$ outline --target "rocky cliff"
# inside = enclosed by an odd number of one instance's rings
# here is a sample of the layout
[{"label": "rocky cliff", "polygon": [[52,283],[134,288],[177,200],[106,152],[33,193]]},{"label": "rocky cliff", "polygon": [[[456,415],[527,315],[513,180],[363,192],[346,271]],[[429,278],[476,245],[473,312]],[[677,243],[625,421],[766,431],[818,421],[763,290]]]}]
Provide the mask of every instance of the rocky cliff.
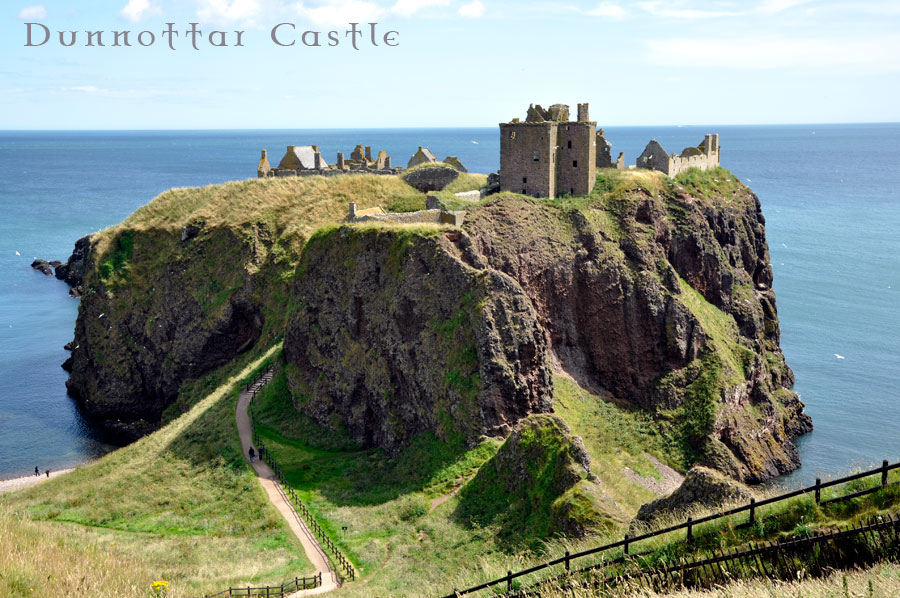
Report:
[{"label": "rocky cliff", "polygon": [[239,182],[199,189],[177,189],[164,193],[117,226],[78,241],[63,276],[83,292],[75,330],[68,388],[85,413],[118,439],[127,442],[159,427],[163,411],[173,403],[183,383],[212,371],[260,343],[268,346],[283,334],[292,280],[305,240],[318,226],[339,219],[346,211],[346,197],[356,198],[361,208],[398,203],[424,204],[424,197],[394,177],[359,176],[337,181],[305,179]]},{"label": "rocky cliff", "polygon": [[689,460],[709,464],[742,481],[757,482],[789,471],[800,465],[791,438],[812,428],[797,396],[789,390],[794,378],[779,349],[779,329],[762,214],[758,198],[725,169],[681,176],[674,181],[647,171],[601,174],[593,197],[550,202],[503,194],[470,211],[465,228],[471,237],[475,252],[493,267],[515,279],[532,300],[559,366],[588,388],[600,389],[669,420]]},{"label": "rocky cliff", "polygon": [[326,428],[345,428],[360,444],[398,451],[414,435],[429,430],[441,436],[460,434],[471,444],[483,435],[504,436],[526,415],[552,410],[551,368],[563,369],[584,387],[652,414],[673,447],[672,460],[686,468],[694,462],[712,466],[741,481],[758,482],[791,470],[799,464],[791,439],[812,427],[791,387],[793,376],[780,351],[778,322],[762,213],[757,197],[726,170],[687,172],[674,180],[650,171],[602,171],[590,197],[541,200],[503,193],[470,205],[462,229],[382,225],[315,228],[339,220],[349,199],[364,207],[420,209],[425,198],[395,177],[348,177],[250,181],[200,190],[177,190],[160,197],[119,226],[95,235],[82,260],[86,263],[69,387],[88,412],[131,438],[155,426],[185,380],[202,375],[257,344],[270,344],[282,335],[295,406]]},{"label": "rocky cliff", "polygon": [[315,234],[304,251],[293,293],[297,303],[285,335],[285,357],[298,408],[326,427],[338,420],[362,446],[378,446],[393,452],[403,447],[411,437],[425,431],[434,431],[441,437],[460,433],[471,445],[483,435],[504,437],[516,422],[530,413],[550,411],[552,389],[547,344],[531,303],[518,284],[505,274],[469,261],[459,246],[461,233],[434,227],[413,228],[390,226],[365,227],[347,226]]}]

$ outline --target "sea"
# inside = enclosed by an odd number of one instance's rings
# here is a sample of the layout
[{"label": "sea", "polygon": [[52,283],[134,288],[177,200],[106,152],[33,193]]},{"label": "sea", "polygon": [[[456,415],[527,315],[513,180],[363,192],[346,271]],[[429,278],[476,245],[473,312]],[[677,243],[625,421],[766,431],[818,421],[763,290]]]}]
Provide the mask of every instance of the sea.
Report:
[{"label": "sea", "polygon": [[[803,467],[777,482],[788,486],[809,483],[816,477],[834,477],[852,469],[900,459],[900,124],[850,124],[846,125],[634,127],[607,127],[606,137],[632,164],[650,139],[657,139],[670,153],[700,142],[706,132],[719,132],[723,164],[754,190],[761,198],[774,271],[783,349],[816,430],[797,441]],[[0,478],[26,474],[36,467],[58,469],[84,463],[114,448],[99,440],[65,392],[64,345],[72,339],[78,301],[69,297],[67,285],[30,268],[34,258],[66,260],[77,238],[117,223],[165,189],[198,186],[254,177],[261,149],[268,149],[276,163],[287,145],[317,144],[330,161],[338,151],[349,153],[357,143],[386,150],[398,166],[423,145],[440,157],[455,155],[473,172],[493,172],[499,168],[499,137],[497,128],[426,129],[54,132],[0,131]]]}]

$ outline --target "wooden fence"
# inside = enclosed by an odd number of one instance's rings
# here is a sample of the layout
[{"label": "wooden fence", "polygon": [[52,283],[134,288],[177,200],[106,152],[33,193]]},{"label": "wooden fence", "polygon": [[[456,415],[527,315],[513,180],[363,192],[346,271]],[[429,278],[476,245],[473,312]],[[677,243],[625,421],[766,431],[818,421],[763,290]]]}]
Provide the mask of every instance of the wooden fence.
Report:
[{"label": "wooden fence", "polygon": [[248,385],[246,389],[251,395],[250,408],[250,419],[253,432],[253,442],[256,447],[263,447],[261,456],[274,472],[286,497],[290,500],[313,534],[326,549],[331,553],[343,572],[347,579],[354,582],[356,575],[355,569],[350,561],[343,554],[327,534],[295,492],[288,484],[281,469],[269,451],[264,449],[256,430],[253,409],[253,402],[261,388],[272,379],[274,371],[274,365],[266,370],[260,372]]},{"label": "wooden fence", "polygon": [[677,562],[645,568],[639,557],[626,558],[622,566],[623,571],[613,575],[590,575],[612,563],[599,564],[571,572],[567,580],[561,577],[541,581],[532,588],[521,590],[508,590],[505,595],[511,598],[522,598],[541,595],[543,588],[556,581],[556,589],[571,590],[576,588],[607,589],[620,587],[661,592],[682,588],[710,588],[738,580],[759,577],[789,581],[810,576],[824,576],[836,570],[852,566],[866,566],[900,557],[900,516],[885,515],[872,518],[864,523],[828,532],[819,532],[803,537],[751,546],[746,550],[715,551],[703,558],[681,559]]},{"label": "wooden fence", "polygon": [[224,598],[253,597],[282,598],[287,595],[301,590],[312,589],[322,586],[322,574],[319,573],[312,577],[297,578],[282,585],[278,586],[252,587],[250,586],[237,588],[233,587],[213,595],[208,596],[205,598]]},{"label": "wooden fence", "polygon": [[[570,573],[573,561],[592,556],[602,556],[610,551],[621,548],[624,555],[616,560],[611,559],[606,561],[603,566],[627,559],[630,555],[635,543],[669,533],[681,530],[685,531],[684,541],[690,543],[694,538],[694,530],[698,525],[744,513],[748,514],[747,524],[752,525],[757,519],[757,510],[762,507],[813,493],[816,504],[826,504],[858,497],[880,490],[888,484],[888,475],[890,471],[900,468],[900,462],[891,465],[886,459],[879,468],[824,482],[818,477],[814,485],[759,501],[751,498],[748,504],[696,519],[689,517],[683,523],[632,537],[626,534],[622,540],[574,553],[567,551],[559,558],[516,572],[509,571],[506,576],[462,590],[456,590],[443,598],[454,598],[490,589],[496,592],[505,586],[507,591],[511,590],[514,580],[555,566],[564,565],[566,573]],[[873,476],[880,476],[880,484],[875,486],[823,501],[821,497],[824,489]]]}]

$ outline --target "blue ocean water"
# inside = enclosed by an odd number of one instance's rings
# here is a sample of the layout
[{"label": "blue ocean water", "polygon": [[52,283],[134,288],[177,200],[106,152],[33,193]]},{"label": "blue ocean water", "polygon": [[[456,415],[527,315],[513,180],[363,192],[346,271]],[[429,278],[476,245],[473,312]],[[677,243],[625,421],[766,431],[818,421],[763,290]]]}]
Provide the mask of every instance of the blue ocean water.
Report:
[{"label": "blue ocean water", "polygon": [[[723,164],[759,193],[766,217],[782,331],[782,345],[816,429],[798,442],[804,467],[784,481],[792,484],[842,472],[852,467],[900,459],[900,411],[896,397],[900,371],[900,124],[725,127],[608,127],[606,133],[615,154],[622,150],[631,164],[650,138],[657,138],[670,153],[699,142],[705,132],[720,132]],[[149,132],[0,132],[0,467],[0,478],[29,472],[35,465],[57,469],[83,462],[109,449],[95,438],[65,393],[64,346],[72,337],[78,301],[68,298],[66,285],[29,268],[34,257],[65,260],[77,238],[116,223],[167,188],[217,183],[254,176],[260,149],[267,148],[277,162],[287,145],[318,144],[329,160],[360,143],[387,150],[399,166],[422,144],[439,156],[456,155],[473,171],[490,172],[499,168],[499,140],[496,128],[474,129]]]}]

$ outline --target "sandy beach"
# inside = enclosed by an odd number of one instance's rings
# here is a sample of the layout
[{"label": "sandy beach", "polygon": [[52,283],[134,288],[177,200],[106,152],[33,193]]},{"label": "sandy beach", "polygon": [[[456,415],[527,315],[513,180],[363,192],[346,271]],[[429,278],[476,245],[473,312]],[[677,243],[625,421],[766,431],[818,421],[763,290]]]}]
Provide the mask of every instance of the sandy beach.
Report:
[{"label": "sandy beach", "polygon": [[[8,479],[0,481],[0,494],[17,490],[33,486],[49,479],[42,471],[40,476],[32,475]],[[73,470],[72,468],[51,472],[49,477],[52,478],[65,474]]]}]

